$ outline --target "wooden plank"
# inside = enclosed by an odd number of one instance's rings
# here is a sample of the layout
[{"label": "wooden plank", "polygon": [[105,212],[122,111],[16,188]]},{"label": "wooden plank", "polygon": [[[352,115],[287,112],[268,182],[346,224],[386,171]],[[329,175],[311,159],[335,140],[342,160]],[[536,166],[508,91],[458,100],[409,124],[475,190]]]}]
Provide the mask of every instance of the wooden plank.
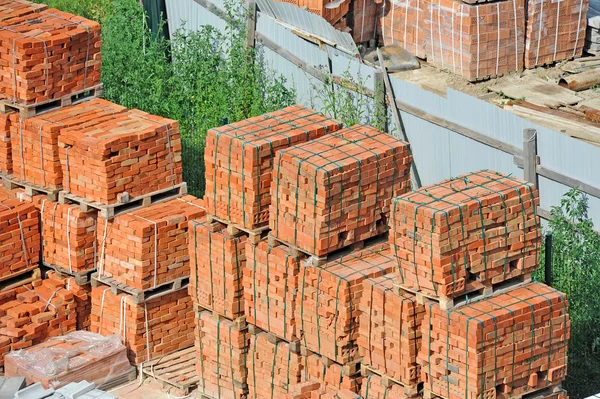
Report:
[{"label": "wooden plank", "polygon": [[537,167],[537,173],[540,175],[557,182],[566,185],[570,187],[577,187],[583,192],[600,199],[600,188],[591,185],[583,182],[577,179],[569,177],[547,168],[539,165]]},{"label": "wooden plank", "polygon": [[523,134],[523,157],[524,179],[534,184],[538,188],[538,182],[536,169],[537,161],[537,133],[535,129],[524,129]]},{"label": "wooden plank", "polygon": [[247,5],[248,9],[248,13],[246,21],[247,36],[246,47],[249,48],[255,48],[256,19],[257,21],[257,8],[255,0],[248,0]]},{"label": "wooden plank", "polygon": [[576,95],[570,90],[560,86],[552,82],[543,80],[538,78],[534,79],[527,79],[505,80],[495,84],[488,89],[494,92],[516,100],[524,99],[528,102],[541,106],[555,108],[565,104],[575,104],[583,99]]}]

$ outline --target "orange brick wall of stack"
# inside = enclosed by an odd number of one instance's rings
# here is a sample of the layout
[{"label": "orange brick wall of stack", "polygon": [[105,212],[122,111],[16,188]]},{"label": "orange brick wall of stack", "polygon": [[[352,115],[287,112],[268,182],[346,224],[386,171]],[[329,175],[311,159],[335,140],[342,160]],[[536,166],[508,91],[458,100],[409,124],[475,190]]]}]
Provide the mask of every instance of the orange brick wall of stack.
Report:
[{"label": "orange brick wall of stack", "polygon": [[377,371],[386,375],[409,386],[415,386],[420,380],[420,368],[417,362],[417,357],[421,344],[421,326],[425,313],[424,306],[418,304],[415,295],[404,292],[398,294],[394,292],[394,286],[398,279],[396,274],[390,274],[376,278],[363,280],[363,293],[360,304],[359,335],[358,342],[362,363],[371,367]]},{"label": "orange brick wall of stack", "polygon": [[351,33],[355,42],[360,43],[367,42],[375,38],[377,30],[377,25],[380,14],[380,4],[374,0],[354,0],[352,19],[352,29]]},{"label": "orange brick wall of stack", "polygon": [[503,399],[515,397],[559,383],[565,379],[567,364],[567,347],[570,334],[570,323],[565,295],[560,292],[540,283],[532,283],[498,296],[482,300],[448,311],[442,311],[437,303],[430,302],[425,305],[427,314],[423,324],[423,342],[419,358],[426,390],[435,395],[451,399],[465,398],[470,399],[485,397]]},{"label": "orange brick wall of stack", "polygon": [[112,294],[109,287],[92,287],[91,331],[104,335],[117,334],[124,338],[124,343],[128,349],[128,357],[132,363],[137,364],[169,354],[178,350],[188,348],[194,344],[195,317],[191,299],[185,289],[170,293],[142,304],[134,304],[130,296],[121,294],[117,295]]},{"label": "orange brick wall of stack", "polygon": [[38,267],[40,256],[40,248],[39,213],[33,204],[8,199],[6,200],[0,200],[0,279],[5,279],[20,272]]},{"label": "orange brick wall of stack", "polygon": [[244,291],[246,320],[264,330],[289,341],[295,340],[298,334],[295,314],[296,308],[296,296],[299,286],[299,265],[303,258],[291,255],[288,248],[282,244],[271,248],[266,241],[262,241],[255,245],[248,243],[246,247],[246,264],[244,270]]},{"label": "orange brick wall of stack", "polygon": [[389,206],[392,198],[410,191],[410,167],[412,160],[408,143],[369,127],[356,125],[305,144],[278,151],[275,161],[275,171],[271,187],[270,226],[272,235],[308,253],[321,256],[356,242],[364,240],[387,231],[386,221],[389,215]]},{"label": "orange brick wall of stack", "polygon": [[189,225],[189,253],[191,265],[190,294],[195,303],[205,309],[212,310],[219,314],[232,319],[244,315],[243,280],[243,270],[246,264],[246,249],[247,237],[242,235],[237,237],[232,236],[228,233],[225,225],[217,222],[209,224],[202,220],[190,220]]},{"label": "orange brick wall of stack", "polygon": [[362,399],[407,399],[411,397],[415,399],[421,399],[421,395],[408,395],[405,391],[403,385],[393,384],[385,384],[381,377],[375,374],[371,374],[363,379],[363,382],[361,390],[361,395]]},{"label": "orange brick wall of stack", "polygon": [[12,174],[12,148],[10,138],[10,113],[4,113],[0,112],[0,173],[8,174]]},{"label": "orange brick wall of stack", "polygon": [[379,10],[378,29],[384,45],[398,45],[405,49],[412,54],[420,58],[426,58],[426,45],[428,34],[425,28],[425,18],[428,3],[427,0],[384,0]]},{"label": "orange brick wall of stack", "polygon": [[394,199],[390,221],[390,242],[392,250],[398,259],[400,284],[429,294],[448,298],[456,296],[468,289],[498,283],[517,276],[527,276],[538,267],[542,232],[536,212],[539,201],[538,191],[533,185],[513,177],[490,171],[480,171],[441,182]]},{"label": "orange brick wall of stack", "polygon": [[142,290],[154,288],[162,284],[174,281],[179,278],[190,276],[188,222],[193,219],[205,217],[204,201],[190,195],[159,203],[125,214],[118,215],[110,221],[99,217],[97,231],[99,248],[98,273],[102,276],[111,277],[120,283]]},{"label": "orange brick wall of stack", "polygon": [[182,182],[181,142],[178,122],[156,116],[137,110],[129,110],[102,121],[92,120],[62,130],[59,139],[59,154],[63,175],[63,188],[71,194],[104,204],[114,204],[120,201],[122,193],[127,192],[131,199],[160,190],[169,189]]},{"label": "orange brick wall of stack", "polygon": [[211,130],[207,132],[205,155],[205,167],[207,212],[220,218],[240,225],[250,230],[267,225],[269,216],[270,188],[275,152],[284,148],[311,140],[340,129],[341,123],[302,106],[297,105]]}]

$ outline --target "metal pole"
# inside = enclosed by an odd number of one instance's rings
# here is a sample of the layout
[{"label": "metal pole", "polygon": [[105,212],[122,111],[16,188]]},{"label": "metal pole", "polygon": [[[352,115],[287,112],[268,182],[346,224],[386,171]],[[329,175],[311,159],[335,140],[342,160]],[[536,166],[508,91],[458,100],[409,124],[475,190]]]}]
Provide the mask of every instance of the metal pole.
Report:
[{"label": "metal pole", "polygon": [[552,242],[553,242],[551,232],[545,236],[545,259],[544,268],[545,282],[548,286],[552,286],[553,281],[552,270]]}]

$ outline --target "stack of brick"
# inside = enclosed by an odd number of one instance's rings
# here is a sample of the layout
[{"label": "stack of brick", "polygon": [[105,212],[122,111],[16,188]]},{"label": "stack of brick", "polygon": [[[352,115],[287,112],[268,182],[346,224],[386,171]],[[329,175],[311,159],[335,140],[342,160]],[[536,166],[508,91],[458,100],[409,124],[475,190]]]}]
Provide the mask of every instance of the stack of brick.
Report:
[{"label": "stack of brick", "polygon": [[346,390],[359,393],[362,379],[361,375],[357,372],[350,376],[347,371],[342,365],[335,363],[315,354],[311,354],[307,356],[303,356],[303,381],[311,381],[319,383],[319,391],[323,392],[337,390]]},{"label": "stack of brick", "polygon": [[412,160],[408,143],[370,127],[356,125],[304,144],[277,151],[275,162],[275,171],[271,185],[270,228],[273,236],[296,247],[302,251],[318,256],[323,256],[338,249],[386,232],[391,199],[410,190],[410,168]]},{"label": "stack of brick", "polygon": [[[49,9],[18,17],[14,15],[0,23],[1,29],[0,34],[0,78],[0,96],[20,104],[34,104],[56,99],[77,91],[81,91],[100,84],[101,51],[100,25],[96,22],[54,9]],[[36,7],[30,7],[33,12]]]},{"label": "stack of brick", "polygon": [[538,265],[541,245],[541,230],[536,210],[539,201],[538,192],[530,183],[492,171],[479,171],[441,182],[394,199],[392,215],[390,222],[390,242],[393,252],[398,260],[399,282],[402,286],[442,298],[451,298],[473,289],[477,289],[517,277],[530,275]]},{"label": "stack of brick", "polygon": [[424,18],[427,62],[462,76],[471,81],[481,80],[515,71],[522,71],[524,58],[525,16],[524,0],[508,0],[471,4],[467,4],[457,0],[425,0],[427,9]]},{"label": "stack of brick", "polygon": [[32,203],[22,202],[15,199],[0,200],[0,279],[3,280],[19,274],[25,271],[38,267],[40,256],[39,212]]},{"label": "stack of brick", "polygon": [[91,331],[104,335],[115,334],[119,335],[128,350],[128,357],[132,363],[137,364],[192,346],[194,342],[194,332],[195,318],[191,300],[185,289],[179,290],[150,300],[140,304],[136,304],[129,295],[122,294],[114,295],[109,287],[92,287],[92,294]]},{"label": "stack of brick", "polygon": [[360,395],[352,391],[348,390],[331,390],[323,392],[315,391],[312,392],[311,399],[362,399]]},{"label": "stack of brick", "polygon": [[[347,15],[350,10],[350,0],[344,0],[338,4],[333,0],[277,0],[285,3],[292,4],[304,9],[313,14],[320,16],[332,25],[338,23],[343,17]],[[334,4],[331,6],[328,7],[329,4]]]},{"label": "stack of brick", "polygon": [[244,298],[242,278],[243,270],[246,264],[246,255],[247,235],[235,236],[229,234],[225,225],[219,222],[207,223],[202,220],[190,220],[189,225],[189,253],[191,264],[190,294],[195,304],[205,309],[213,311],[228,318],[233,319],[244,315]]},{"label": "stack of brick", "polygon": [[296,340],[299,332],[296,323],[296,295],[299,285],[299,274],[300,262],[305,258],[301,255],[293,256],[287,246],[281,245],[269,246],[266,241],[261,241],[257,245],[247,244],[246,249],[246,263],[243,273],[245,309],[246,320],[262,329],[288,341]]},{"label": "stack of brick", "polygon": [[360,300],[363,293],[363,280],[393,273],[396,269],[397,263],[387,245],[379,244],[329,262],[320,268],[300,262],[300,282],[296,310],[296,322],[300,331],[300,342],[306,348],[338,363],[345,364],[355,361],[358,356],[357,340],[359,335],[359,326],[358,317]]},{"label": "stack of brick", "polygon": [[379,26],[378,27],[384,46],[395,45],[400,46],[412,54],[420,58],[426,58],[426,51],[427,33],[425,29],[425,16],[428,11],[428,0],[385,0],[380,8]]},{"label": "stack of brick", "polygon": [[128,213],[119,215],[109,220],[99,218],[97,232],[98,248],[98,273],[100,277],[112,278],[117,282],[139,290],[148,290],[190,275],[190,268],[188,246],[188,224],[190,220],[205,217],[204,202],[190,195],[159,203]]},{"label": "stack of brick", "polygon": [[59,155],[59,137],[64,129],[82,124],[91,121],[95,123],[112,119],[114,115],[125,111],[125,108],[101,99],[95,99],[74,105],[62,108],[31,118],[24,119],[17,113],[10,114],[10,136],[12,151],[12,164],[14,177],[30,183],[53,189],[59,189],[63,187],[63,175]]},{"label": "stack of brick", "polygon": [[196,366],[197,374],[200,378],[199,387],[200,392],[209,397],[227,399],[246,398],[247,367],[246,363],[248,348],[248,334],[243,326],[237,325],[231,321],[213,316],[210,312],[202,311],[197,314],[196,348],[198,359]]},{"label": "stack of brick", "polygon": [[0,0],[0,24],[6,25],[10,20],[28,15],[45,10],[48,8],[45,4],[37,4],[32,2],[21,0]]},{"label": "stack of brick", "polygon": [[375,39],[377,31],[377,23],[380,11],[380,6],[375,0],[357,0],[353,2],[352,25],[352,37],[356,43],[364,43]]},{"label": "stack of brick", "polygon": [[372,374],[363,379],[361,394],[362,399],[407,399],[411,397],[418,399],[422,398],[418,395],[410,395],[406,393],[404,387],[398,384],[386,384],[381,376],[376,374]]},{"label": "stack of brick", "polygon": [[76,330],[76,304],[72,293],[67,289],[65,281],[59,281],[55,279],[37,280],[33,283],[2,294],[2,302],[0,306],[0,366],[4,365],[4,357],[8,352],[29,347],[46,341],[50,338],[62,335]]},{"label": "stack of brick", "polygon": [[509,398],[518,397],[530,392],[559,383],[565,379],[567,364],[567,351],[570,323],[565,295],[541,283],[532,283],[490,298],[479,300],[449,311],[442,311],[438,304],[433,302],[426,303],[426,315],[423,325],[423,346],[419,356],[426,391],[433,395],[449,398],[458,397],[472,399],[484,397]]},{"label": "stack of brick", "polygon": [[91,323],[90,316],[91,318],[91,288],[90,284],[80,285],[76,283],[75,278],[71,277],[62,276],[54,272],[48,272],[45,278],[64,284],[66,289],[73,294],[74,299],[77,324],[77,331],[89,331]]},{"label": "stack of brick", "polygon": [[273,161],[276,151],[320,137],[324,134],[334,132],[341,128],[341,123],[307,108],[297,105],[214,129],[207,132],[205,155],[207,212],[217,217],[248,229],[255,229],[268,225],[270,200],[270,187],[274,165]]},{"label": "stack of brick", "polygon": [[256,334],[250,334],[250,339],[247,358],[248,382],[248,398],[265,399],[271,399],[283,397],[290,392],[293,392],[295,386],[302,382],[302,373],[303,369],[301,355],[295,351],[295,346],[283,341],[275,343],[269,337],[267,333],[260,333]]},{"label": "stack of brick", "polygon": [[527,2],[527,18],[525,42],[525,68],[531,68],[581,56],[582,54],[586,35],[588,0],[564,0],[560,1],[544,0],[532,0]]},{"label": "stack of brick", "polygon": [[161,190],[173,188],[182,182],[181,142],[178,122],[151,115],[138,110],[131,110],[113,115],[111,118],[100,120],[92,119],[61,130],[59,140],[59,154],[63,175],[63,188],[73,195],[103,204],[109,205],[125,201],[126,197],[134,198]]},{"label": "stack of brick", "polygon": [[414,295],[406,292],[395,293],[394,286],[398,280],[396,274],[389,274],[376,278],[363,280],[363,292],[360,303],[359,336],[357,341],[362,362],[377,372],[385,375],[408,386],[416,386],[420,380],[420,368],[417,362],[417,356],[421,346],[421,326],[425,313],[424,306],[418,304]]},{"label": "stack of brick", "polygon": [[38,207],[40,211],[42,240],[42,255],[44,264],[61,269],[70,273],[79,273],[95,270],[96,264],[97,243],[96,239],[97,219],[97,211],[82,212],[78,205],[61,204],[44,199]]},{"label": "stack of brick", "polygon": [[10,113],[4,113],[0,112],[0,173],[7,174],[12,174],[12,148],[10,138]]}]

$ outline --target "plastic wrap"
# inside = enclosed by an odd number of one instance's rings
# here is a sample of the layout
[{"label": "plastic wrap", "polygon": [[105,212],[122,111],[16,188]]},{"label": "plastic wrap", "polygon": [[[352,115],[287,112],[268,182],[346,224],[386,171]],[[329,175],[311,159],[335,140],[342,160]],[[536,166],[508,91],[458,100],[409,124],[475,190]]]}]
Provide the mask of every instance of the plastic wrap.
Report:
[{"label": "plastic wrap", "polygon": [[70,383],[84,380],[96,383],[97,386],[101,386],[129,372],[131,367],[127,357],[127,350],[117,335],[104,336],[95,333],[84,331],[76,331],[60,337],[53,338],[41,344],[25,349],[12,352],[5,357],[5,370],[6,376],[25,376],[28,385],[39,382],[47,389],[52,388],[57,389]]}]

